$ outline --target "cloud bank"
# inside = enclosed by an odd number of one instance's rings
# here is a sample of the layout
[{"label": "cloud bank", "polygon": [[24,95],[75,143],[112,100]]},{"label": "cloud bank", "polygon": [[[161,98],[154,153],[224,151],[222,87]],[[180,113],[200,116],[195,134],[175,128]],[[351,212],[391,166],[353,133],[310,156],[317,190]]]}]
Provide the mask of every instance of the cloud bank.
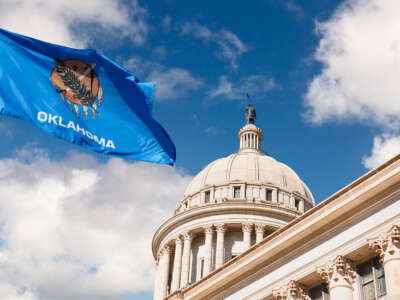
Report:
[{"label": "cloud bank", "polygon": [[88,46],[94,34],[101,36],[113,35],[113,37],[128,38],[136,44],[140,44],[145,41],[148,31],[148,25],[146,22],[146,10],[141,7],[136,0],[130,1],[129,4],[121,0],[93,0],[89,1],[71,0],[40,0],[18,1],[0,0],[0,27],[18,33],[54,43],[77,48],[84,48]]},{"label": "cloud bank", "polygon": [[164,68],[161,69],[152,71],[149,75],[147,79],[149,81],[156,81],[156,95],[155,99],[160,101],[169,100],[180,100],[181,97],[185,97],[190,91],[198,89],[203,86],[203,79],[194,77],[190,71],[184,69],[178,68],[172,68],[167,70]]},{"label": "cloud bank", "polygon": [[381,155],[376,152],[391,149],[393,155],[399,152],[400,148],[392,143],[389,148],[381,147],[389,141],[387,135],[392,140],[398,134],[400,121],[400,87],[399,83],[400,73],[400,16],[399,2],[395,0],[346,0],[328,21],[321,23],[317,23],[317,31],[321,37],[318,48],[315,53],[315,59],[322,64],[322,71],[310,83],[305,97],[306,113],[307,119],[316,124],[333,121],[359,120],[368,124],[378,126],[384,130],[384,136],[376,137],[370,160],[364,157],[365,167],[370,168],[375,167],[380,160],[373,157],[387,157],[386,153]]},{"label": "cloud bank", "polygon": [[163,220],[171,216],[175,207],[191,178],[171,167],[139,163],[131,163],[118,159],[111,159],[106,163],[101,163],[92,157],[78,154],[68,154],[64,161],[53,161],[42,155],[43,151],[29,151],[39,154],[26,160],[26,155],[16,155],[21,158],[0,160],[0,256],[0,298],[30,300],[48,299],[67,300],[73,299],[114,300],[123,299],[127,295],[152,290],[154,264],[151,252],[151,241],[153,233]]}]

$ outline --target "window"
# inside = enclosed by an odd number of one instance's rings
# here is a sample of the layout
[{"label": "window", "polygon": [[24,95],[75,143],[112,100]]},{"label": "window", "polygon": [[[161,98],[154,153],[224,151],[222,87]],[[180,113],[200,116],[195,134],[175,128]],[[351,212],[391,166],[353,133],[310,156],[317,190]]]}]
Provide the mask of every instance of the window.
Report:
[{"label": "window", "polygon": [[272,191],[267,189],[266,188],[266,192],[265,197],[266,201],[272,201]]},{"label": "window", "polygon": [[360,277],[360,283],[362,291],[362,300],[376,300],[382,295],[386,294],[386,287],[383,267],[380,263],[378,257],[376,257],[362,264],[357,266],[357,270]]},{"label": "window", "polygon": [[293,204],[295,204],[295,208],[298,210],[299,210],[300,204],[300,200],[299,199],[295,199],[295,203]]},{"label": "window", "polygon": [[330,298],[326,283],[321,285],[320,285],[311,289],[310,288],[309,294],[312,300],[329,300]]},{"label": "window", "polygon": [[241,188],[239,187],[234,187],[234,198],[240,198],[240,192]]},{"label": "window", "polygon": [[207,203],[211,202],[210,201],[210,191],[206,191],[205,194],[205,198],[204,202]]}]

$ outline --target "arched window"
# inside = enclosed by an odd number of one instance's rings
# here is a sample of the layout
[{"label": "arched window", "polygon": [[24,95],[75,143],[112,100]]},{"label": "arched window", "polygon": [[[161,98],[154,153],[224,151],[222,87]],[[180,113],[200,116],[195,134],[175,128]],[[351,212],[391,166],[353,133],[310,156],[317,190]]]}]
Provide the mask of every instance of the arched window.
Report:
[{"label": "arched window", "polygon": [[205,203],[209,203],[210,201],[210,191],[205,191],[204,196],[204,201]]},{"label": "arched window", "polygon": [[272,201],[272,190],[268,189],[266,189],[265,198],[266,201]]}]

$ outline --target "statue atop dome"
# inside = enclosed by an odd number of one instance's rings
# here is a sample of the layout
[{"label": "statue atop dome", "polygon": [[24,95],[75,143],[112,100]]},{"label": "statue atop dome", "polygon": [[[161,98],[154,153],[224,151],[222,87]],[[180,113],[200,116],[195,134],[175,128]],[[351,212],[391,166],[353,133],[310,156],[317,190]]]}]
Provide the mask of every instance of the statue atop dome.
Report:
[{"label": "statue atop dome", "polygon": [[254,124],[256,117],[256,112],[254,106],[251,104],[249,104],[246,108],[246,125],[249,124]]}]

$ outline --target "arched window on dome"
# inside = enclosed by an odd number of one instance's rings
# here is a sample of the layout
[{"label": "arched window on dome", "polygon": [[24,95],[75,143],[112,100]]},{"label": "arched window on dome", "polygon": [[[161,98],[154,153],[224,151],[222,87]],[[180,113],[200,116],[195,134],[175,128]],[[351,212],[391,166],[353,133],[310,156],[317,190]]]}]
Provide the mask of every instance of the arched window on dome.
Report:
[{"label": "arched window on dome", "polygon": [[241,187],[239,186],[235,186],[234,189],[233,198],[237,199],[241,197]]},{"label": "arched window on dome", "polygon": [[205,191],[204,196],[204,203],[210,203],[210,191]]},{"label": "arched window on dome", "polygon": [[300,204],[301,200],[297,199],[295,199],[294,203],[296,210],[298,210],[299,212],[300,208]]},{"label": "arched window on dome", "polygon": [[272,190],[268,189],[266,189],[265,192],[265,200],[268,201],[272,201]]}]

